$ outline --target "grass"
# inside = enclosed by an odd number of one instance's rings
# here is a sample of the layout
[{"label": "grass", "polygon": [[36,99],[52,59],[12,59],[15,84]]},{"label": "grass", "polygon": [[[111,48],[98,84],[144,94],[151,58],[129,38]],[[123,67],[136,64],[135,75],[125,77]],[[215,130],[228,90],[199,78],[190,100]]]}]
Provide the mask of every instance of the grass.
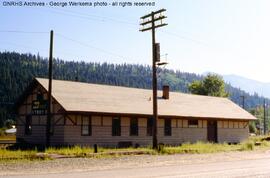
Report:
[{"label": "grass", "polygon": [[0,135],[0,140],[4,141],[7,140],[16,140],[16,136],[14,135]]},{"label": "grass", "polygon": [[[118,155],[129,154],[180,154],[187,153],[192,154],[215,153],[219,152],[242,151],[249,151],[253,150],[258,149],[270,148],[270,142],[263,139],[267,137],[260,136],[255,137],[251,137],[246,141],[239,144],[218,143],[220,144],[212,143],[199,142],[193,143],[185,143],[180,146],[163,146],[157,151],[153,150],[149,147],[135,148],[123,148],[125,149],[117,148],[99,148],[98,151],[101,155],[115,155],[120,154]],[[57,148],[48,148],[45,152],[49,154],[54,154],[71,155],[79,157],[81,156],[92,157],[94,152],[93,148],[86,147],[74,146],[75,147]]]},{"label": "grass", "polygon": [[0,149],[0,164],[1,162],[14,161],[28,160],[32,161],[35,160],[39,160],[50,159],[47,157],[41,157],[37,156],[37,150],[30,150],[26,151],[20,150],[15,150]]},{"label": "grass", "polygon": [[45,150],[45,153],[50,154],[57,154],[70,156],[79,157],[95,157],[114,156],[125,155],[144,154],[156,154],[156,151],[152,150],[150,147],[148,148],[143,147],[141,148],[98,148],[98,154],[94,154],[94,149],[91,147],[87,147],[75,146],[73,147],[67,147],[59,148],[51,147]]},{"label": "grass", "polygon": [[59,148],[53,147],[48,148],[43,151],[40,157],[38,154],[38,149],[33,149],[24,151],[19,149],[14,151],[6,149],[0,149],[0,161],[17,160],[40,160],[49,159],[49,155],[55,154],[58,155],[62,155],[74,157],[102,158],[105,157],[115,157],[123,155],[156,154],[192,154],[215,153],[220,152],[243,151],[247,151],[269,149],[270,147],[270,142],[266,141],[266,137],[261,136],[251,137],[246,141],[239,144],[235,144],[219,143],[219,144],[199,142],[193,143],[185,143],[180,146],[164,146],[160,147],[159,151],[153,150],[149,147],[131,148],[98,148],[98,153],[95,155],[93,147],[83,147],[79,146],[67,147],[63,147]]},{"label": "grass", "polygon": [[207,143],[201,142],[197,142],[195,143],[185,143],[180,146],[170,146],[164,147],[161,151],[161,153],[167,154],[186,153],[192,153],[190,154],[199,153],[197,154],[210,153],[223,152],[236,151],[240,149],[240,145],[230,145],[226,143],[221,144]]},{"label": "grass", "polygon": [[85,147],[76,146],[72,147],[65,147],[59,148],[51,147],[46,149],[45,152],[45,153],[50,154],[58,154],[72,156],[78,156],[76,157],[84,156],[89,153],[93,153],[93,148],[89,147]]}]

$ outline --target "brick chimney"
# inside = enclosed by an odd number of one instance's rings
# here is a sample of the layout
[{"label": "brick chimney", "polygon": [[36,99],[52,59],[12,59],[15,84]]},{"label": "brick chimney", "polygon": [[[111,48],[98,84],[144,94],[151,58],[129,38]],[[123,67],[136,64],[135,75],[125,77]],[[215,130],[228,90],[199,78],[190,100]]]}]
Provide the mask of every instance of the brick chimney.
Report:
[{"label": "brick chimney", "polygon": [[165,99],[169,99],[169,86],[168,85],[164,85],[163,88],[163,94],[162,98]]}]

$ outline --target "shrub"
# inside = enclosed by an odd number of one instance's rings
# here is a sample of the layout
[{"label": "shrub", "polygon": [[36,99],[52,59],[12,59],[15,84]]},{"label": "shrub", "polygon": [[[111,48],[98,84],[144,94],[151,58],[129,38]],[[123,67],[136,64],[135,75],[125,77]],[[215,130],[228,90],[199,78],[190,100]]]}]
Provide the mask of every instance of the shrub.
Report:
[{"label": "shrub", "polygon": [[12,128],[12,125],[15,125],[15,121],[11,119],[9,119],[4,122],[5,127],[9,128],[8,129]]},{"label": "shrub", "polygon": [[249,132],[252,133],[256,133],[257,131],[255,124],[255,122],[250,122],[249,125]]}]

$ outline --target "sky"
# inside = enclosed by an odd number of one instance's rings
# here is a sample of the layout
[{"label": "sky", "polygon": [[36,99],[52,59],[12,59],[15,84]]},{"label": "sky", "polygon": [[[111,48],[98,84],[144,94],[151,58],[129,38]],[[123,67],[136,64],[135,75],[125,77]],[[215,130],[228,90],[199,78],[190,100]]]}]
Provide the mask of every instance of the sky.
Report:
[{"label": "sky", "polygon": [[[89,7],[67,7],[47,6],[43,7],[17,6],[5,6],[3,2],[12,2],[7,0],[0,0],[0,17],[1,21],[0,32],[0,51],[14,51],[22,53],[38,53],[45,58],[49,56],[49,31],[54,29],[54,57],[66,60],[93,62],[127,63],[152,65],[151,32],[140,32],[140,17],[149,13],[164,8],[168,10],[163,14],[168,17],[165,21],[169,25],[156,30],[156,39],[161,45],[161,59],[169,63],[165,68],[195,73],[213,72],[221,74],[234,74],[264,82],[270,82],[270,72],[269,68],[270,52],[269,48],[270,34],[270,0],[172,0],[168,1],[162,0],[130,0],[130,2],[155,2],[155,6],[149,7],[113,7],[109,6]],[[122,2],[117,0],[102,0],[103,3]],[[38,2],[50,2],[52,1],[40,0]],[[54,2],[69,2],[55,0]],[[91,2],[99,2],[94,0],[87,0]]]}]

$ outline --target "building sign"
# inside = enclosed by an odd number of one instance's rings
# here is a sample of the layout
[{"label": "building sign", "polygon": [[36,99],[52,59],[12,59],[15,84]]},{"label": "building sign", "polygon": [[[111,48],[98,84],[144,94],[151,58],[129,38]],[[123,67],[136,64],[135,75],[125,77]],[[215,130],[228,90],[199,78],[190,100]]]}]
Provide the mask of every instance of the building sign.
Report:
[{"label": "building sign", "polygon": [[46,114],[47,112],[47,100],[45,100],[42,98],[38,97],[38,99],[33,101],[32,104],[32,113],[38,115],[42,114]]}]

